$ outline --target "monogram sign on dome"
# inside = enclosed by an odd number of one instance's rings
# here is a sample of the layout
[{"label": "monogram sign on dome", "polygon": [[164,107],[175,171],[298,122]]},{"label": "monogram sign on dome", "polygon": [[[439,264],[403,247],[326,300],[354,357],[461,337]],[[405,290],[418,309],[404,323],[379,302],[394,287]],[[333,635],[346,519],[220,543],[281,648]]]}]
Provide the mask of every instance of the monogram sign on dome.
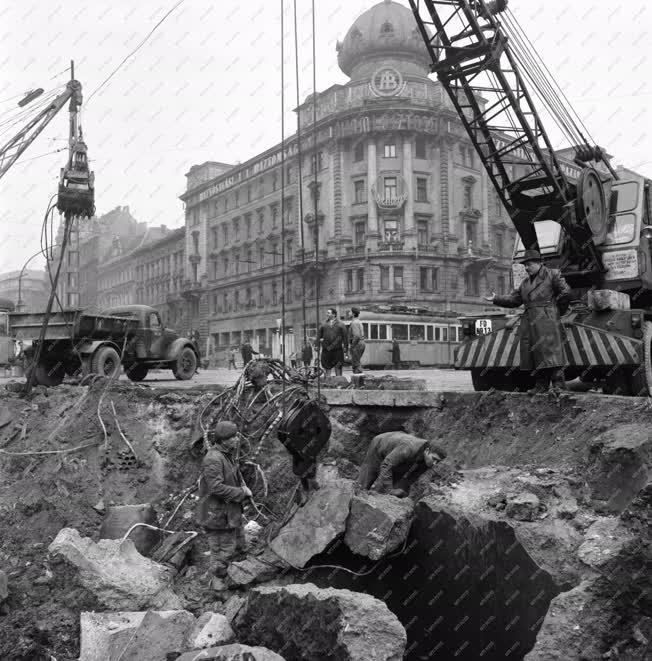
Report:
[{"label": "monogram sign on dome", "polygon": [[399,95],[405,88],[406,84],[398,70],[390,67],[382,67],[375,72],[372,77],[370,83],[370,88],[372,93],[377,96],[392,96]]}]

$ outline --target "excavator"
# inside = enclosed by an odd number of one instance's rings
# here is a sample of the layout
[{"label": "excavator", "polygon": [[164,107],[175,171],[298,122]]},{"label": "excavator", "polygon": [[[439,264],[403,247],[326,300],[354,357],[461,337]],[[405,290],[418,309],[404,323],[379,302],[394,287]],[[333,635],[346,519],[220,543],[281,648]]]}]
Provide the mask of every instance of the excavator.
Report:
[{"label": "excavator", "polygon": [[[559,269],[573,291],[573,300],[561,319],[565,331],[566,381],[578,379],[609,394],[652,396],[652,181],[622,167],[615,171],[605,150],[596,145],[534,48],[506,0],[409,0],[419,32],[431,57],[431,69],[446,92],[503,206],[508,212],[517,233],[512,271],[515,288],[526,275],[519,261],[527,248],[540,251],[545,266]],[[534,374],[520,367],[518,328],[520,316],[497,312],[461,317],[464,340],[456,352],[455,369],[470,370],[475,390],[528,390],[534,383]],[[560,161],[542,121],[538,104],[542,104],[570,145],[580,176],[572,176]]]}]

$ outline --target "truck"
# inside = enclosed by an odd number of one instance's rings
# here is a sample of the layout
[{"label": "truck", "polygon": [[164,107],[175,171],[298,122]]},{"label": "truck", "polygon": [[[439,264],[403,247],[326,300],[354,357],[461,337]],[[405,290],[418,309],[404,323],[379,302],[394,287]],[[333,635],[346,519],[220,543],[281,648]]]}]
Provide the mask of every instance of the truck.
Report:
[{"label": "truck", "polygon": [[174,330],[165,328],[157,309],[144,305],[127,305],[103,310],[99,314],[89,310],[67,309],[52,314],[46,330],[41,351],[37,351],[44,313],[17,312],[9,313],[9,334],[22,350],[28,375],[33,370],[33,380],[37,385],[54,386],[61,384],[65,376],[97,374],[112,378],[117,377],[122,367],[130,380],[137,382],[145,379],[150,369],[170,369],[178,380],[188,380],[195,374],[199,359],[198,347],[189,339],[181,336]]},{"label": "truck", "polygon": [[[419,32],[431,59],[431,65],[487,174],[518,235],[514,250],[513,281],[516,288],[526,273],[518,261],[527,249],[540,251],[544,265],[558,269],[573,291],[573,300],[562,318],[566,359],[565,378],[600,384],[606,394],[652,396],[652,181],[622,167],[615,171],[605,150],[595,144],[508,6],[508,0],[409,0]],[[494,313],[460,317],[464,338],[454,357],[456,369],[470,370],[475,390],[524,390],[534,385],[535,374],[520,366],[519,331],[521,315]],[[539,113],[537,98],[570,146],[576,168],[572,173],[560,161]]]}]

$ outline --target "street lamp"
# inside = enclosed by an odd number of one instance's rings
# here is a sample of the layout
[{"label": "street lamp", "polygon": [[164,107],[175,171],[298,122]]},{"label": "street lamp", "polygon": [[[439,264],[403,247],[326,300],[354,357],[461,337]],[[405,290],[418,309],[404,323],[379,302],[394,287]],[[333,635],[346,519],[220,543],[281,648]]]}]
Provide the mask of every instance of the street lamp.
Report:
[{"label": "street lamp", "polygon": [[24,264],[20,272],[18,282],[18,298],[16,306],[16,311],[20,312],[23,306],[22,295],[22,279],[25,270],[30,261],[39,255],[44,253],[55,248],[59,247],[59,244],[46,248],[40,250],[29,258]]}]

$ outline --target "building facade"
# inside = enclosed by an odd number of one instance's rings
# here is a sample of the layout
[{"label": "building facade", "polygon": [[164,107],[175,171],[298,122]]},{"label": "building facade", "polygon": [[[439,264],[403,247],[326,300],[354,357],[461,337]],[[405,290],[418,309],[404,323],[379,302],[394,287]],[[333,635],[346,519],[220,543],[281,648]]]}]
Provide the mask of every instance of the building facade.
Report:
[{"label": "building facade", "polygon": [[17,311],[37,311],[45,309],[48,300],[49,288],[46,283],[46,272],[32,269],[23,269],[0,274],[0,298],[11,300]]},{"label": "building facade", "polygon": [[[506,291],[510,282],[510,259],[515,233],[455,112],[439,84],[428,78],[429,59],[409,9],[395,2],[381,2],[360,16],[337,47],[338,65],[351,79],[346,85],[334,85],[297,107],[303,132],[300,145],[296,135],[255,158],[211,177],[205,173],[210,164],[195,167],[187,174],[187,190],[181,197],[186,206],[186,279],[183,295],[192,301],[191,323],[210,338],[211,346],[222,349],[246,337],[268,350],[273,349],[284,302],[286,327],[297,333],[304,324],[315,327],[317,294],[323,318],[326,307],[396,303],[458,313],[484,309],[481,295],[487,290]],[[293,345],[290,333],[285,347]]]}]

